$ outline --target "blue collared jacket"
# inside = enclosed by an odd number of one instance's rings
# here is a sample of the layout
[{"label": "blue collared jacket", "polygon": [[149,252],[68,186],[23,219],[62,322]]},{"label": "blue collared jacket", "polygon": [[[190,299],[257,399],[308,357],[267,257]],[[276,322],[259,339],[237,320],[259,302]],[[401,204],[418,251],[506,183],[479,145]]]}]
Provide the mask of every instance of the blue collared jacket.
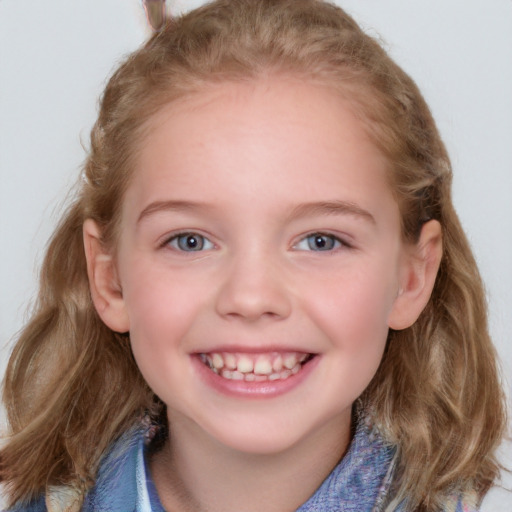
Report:
[{"label": "blue collared jacket", "polygon": [[[15,505],[9,512],[131,512],[166,512],[159,500],[147,467],[146,457],[147,434],[141,429],[128,432],[113,445],[101,464],[96,484],[86,496],[81,507],[73,507],[74,495],[65,488],[55,488],[31,503]],[[352,442],[347,453],[309,500],[298,508],[296,512],[383,512],[390,501],[390,492],[395,463],[395,447],[386,444],[378,434],[362,424],[357,429]],[[455,498],[446,503],[445,512],[477,512],[476,506],[463,503],[463,499]],[[401,504],[394,510],[398,512],[410,512],[405,505]]]}]

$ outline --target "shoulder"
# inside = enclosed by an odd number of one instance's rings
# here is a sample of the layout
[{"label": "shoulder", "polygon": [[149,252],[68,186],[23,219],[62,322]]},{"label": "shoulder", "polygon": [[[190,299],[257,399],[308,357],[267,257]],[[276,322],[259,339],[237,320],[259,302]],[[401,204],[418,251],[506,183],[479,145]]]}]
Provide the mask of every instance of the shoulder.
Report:
[{"label": "shoulder", "polygon": [[140,429],[132,429],[123,435],[111,448],[101,463],[96,483],[90,492],[86,495],[83,506],[83,512],[110,511],[122,511],[130,512],[135,510],[137,499],[137,466],[138,454],[145,441],[145,432]]},{"label": "shoulder", "polygon": [[394,446],[386,443],[377,431],[364,421],[358,421],[353,439],[346,454],[328,476],[310,499],[299,508],[296,512],[338,512],[342,510],[384,510],[384,505],[387,501],[394,470],[396,450]]},{"label": "shoulder", "polygon": [[447,500],[443,512],[479,512],[478,501],[479,503],[478,495],[472,492],[459,496],[453,496]]},{"label": "shoulder", "polygon": [[483,499],[480,510],[482,512],[510,512],[512,509],[512,439],[507,436],[502,442],[498,449],[496,454],[501,468],[500,474],[494,485],[488,492]]},{"label": "shoulder", "polygon": [[135,428],[128,431],[114,443],[101,461],[95,485],[86,495],[82,503],[73,489],[65,486],[53,487],[49,489],[46,495],[42,494],[29,503],[17,504],[3,512],[120,512],[135,512],[137,499],[137,489],[136,468],[140,446],[145,443],[146,433],[142,428]]},{"label": "shoulder", "polygon": [[41,496],[29,503],[22,504],[18,504],[8,509],[1,511],[4,512],[47,512],[47,508],[46,508],[44,496]]}]

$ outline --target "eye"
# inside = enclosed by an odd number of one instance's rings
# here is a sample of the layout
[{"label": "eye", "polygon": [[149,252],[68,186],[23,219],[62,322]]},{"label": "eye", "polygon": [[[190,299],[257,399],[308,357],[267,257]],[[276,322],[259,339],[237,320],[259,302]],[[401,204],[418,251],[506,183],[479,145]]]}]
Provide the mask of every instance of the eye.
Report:
[{"label": "eye", "polygon": [[199,234],[195,233],[181,233],[171,237],[166,243],[168,245],[177,250],[187,252],[194,252],[212,249],[214,246],[212,242],[205,237]]},{"label": "eye", "polygon": [[309,235],[301,240],[296,244],[294,248],[299,250],[306,251],[331,251],[340,247],[349,245],[345,243],[337,237],[333,235],[322,233],[314,233]]}]

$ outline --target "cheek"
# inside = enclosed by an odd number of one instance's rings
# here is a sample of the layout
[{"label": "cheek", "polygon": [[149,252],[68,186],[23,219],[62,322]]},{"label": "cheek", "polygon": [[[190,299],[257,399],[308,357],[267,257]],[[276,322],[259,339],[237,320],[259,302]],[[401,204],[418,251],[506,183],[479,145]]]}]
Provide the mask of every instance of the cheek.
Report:
[{"label": "cheek", "polygon": [[129,279],[123,287],[123,294],[130,321],[130,333],[133,345],[142,344],[156,348],[160,347],[164,349],[168,344],[176,344],[185,337],[193,321],[207,300],[204,287],[201,280],[188,279],[186,272],[170,272],[165,267],[154,262],[134,259],[130,263]]},{"label": "cheek", "polygon": [[136,362],[147,383],[164,402],[171,403],[173,394],[188,376],[188,366],[184,364],[191,346],[188,341],[194,321],[203,305],[198,298],[204,296],[204,290],[199,286],[189,282],[183,276],[175,275],[171,277],[155,264],[135,264],[123,292],[130,321],[130,340]]},{"label": "cheek", "polygon": [[[332,372],[326,372],[326,380],[323,385],[324,389],[331,388],[335,396],[343,396],[347,394],[348,398],[353,401],[364,391],[374,376],[381,362],[386,345],[388,334],[387,318],[392,302],[389,286],[378,286],[381,276],[362,271],[349,279],[338,276],[337,282],[331,281],[321,288],[328,289],[328,293],[324,293],[324,300],[311,301],[308,305],[310,316],[318,329],[325,337],[325,355],[333,354],[332,358],[326,358],[327,364],[331,364]],[[338,377],[329,380],[333,374]]]},{"label": "cheek", "polygon": [[357,357],[364,357],[368,350],[375,350],[375,354],[381,354],[387,338],[388,331],[387,320],[394,301],[395,291],[394,279],[390,279],[389,267],[385,270],[377,267],[363,266],[361,270],[334,274],[327,279],[313,280],[308,300],[303,304],[308,310],[310,316],[328,336],[332,340],[343,345],[344,350],[352,350]]}]

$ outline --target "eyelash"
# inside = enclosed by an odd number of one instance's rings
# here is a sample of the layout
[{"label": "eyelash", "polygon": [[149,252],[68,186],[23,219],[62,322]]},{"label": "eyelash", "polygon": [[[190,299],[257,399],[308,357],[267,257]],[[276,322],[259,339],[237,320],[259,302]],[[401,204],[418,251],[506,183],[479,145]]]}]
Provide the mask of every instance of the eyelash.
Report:
[{"label": "eyelash", "polygon": [[[320,232],[314,232],[316,233],[311,233],[301,239],[298,243],[294,245],[294,248],[302,251],[325,252],[333,252],[342,248],[350,249],[352,246],[342,239],[332,234]],[[324,247],[313,248],[312,243],[326,244]],[[307,244],[307,248],[299,246],[302,244]]]},{"label": "eyelash", "polygon": [[[318,232],[314,232],[300,239],[293,247],[293,249],[301,251],[326,252],[333,252],[342,248],[353,248],[350,244],[336,236],[328,233]],[[165,240],[162,246],[169,246],[180,252],[200,252],[205,250],[209,250],[215,247],[213,243],[205,236],[195,232],[181,232],[173,235]],[[313,247],[315,243],[321,246]],[[307,247],[301,246],[303,244],[307,244]],[[185,246],[188,242],[191,245]]]},{"label": "eyelash", "polygon": [[[204,250],[208,250],[213,248],[214,244],[206,237],[198,233],[194,232],[182,232],[173,235],[165,240],[162,246],[169,246],[178,251],[183,252],[200,252]],[[197,243],[197,247],[189,246],[190,247],[185,247],[179,244],[182,240],[185,243],[194,241],[193,240]]]}]

